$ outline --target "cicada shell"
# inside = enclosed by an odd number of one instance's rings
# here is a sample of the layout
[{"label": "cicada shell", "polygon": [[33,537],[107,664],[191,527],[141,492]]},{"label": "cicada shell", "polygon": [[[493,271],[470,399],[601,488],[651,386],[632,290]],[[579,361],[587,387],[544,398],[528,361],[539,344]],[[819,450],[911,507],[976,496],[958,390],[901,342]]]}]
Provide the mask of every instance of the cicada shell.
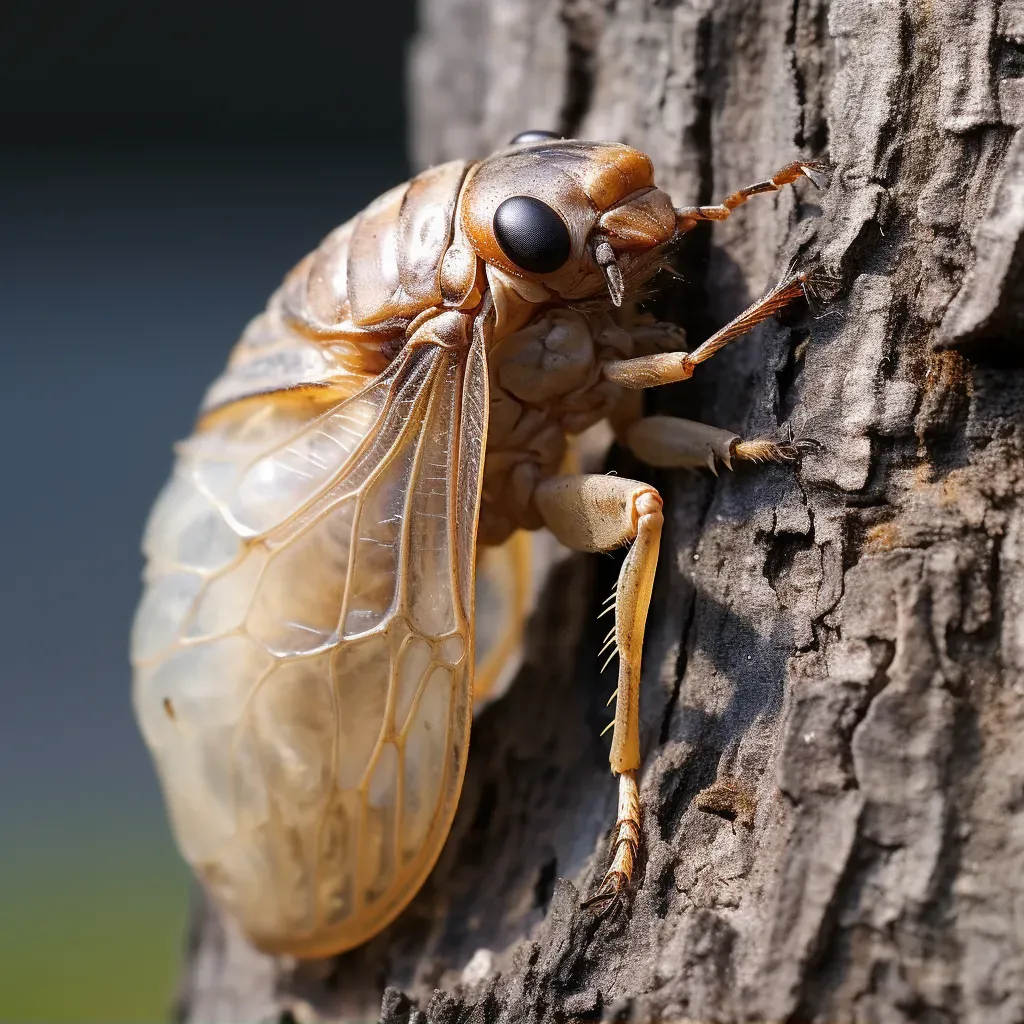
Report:
[{"label": "cicada shell", "polygon": [[477,163],[457,161],[427,171],[384,194],[299,263],[238,341],[225,371],[206,394],[193,435],[179,445],[172,477],[156,501],[145,534],[145,587],[132,635],[135,711],[159,773],[178,845],[213,898],[263,950],[302,956],[326,955],[356,946],[384,928],[415,895],[439,855],[454,816],[465,768],[474,701],[477,566],[481,599],[478,698],[500,694],[520,657],[523,624],[542,569],[524,532],[543,525],[533,491],[546,479],[572,466],[573,436],[609,418],[622,420],[624,389],[601,376],[605,362],[634,354],[634,337],[613,314],[624,293],[651,277],[679,226],[670,200],[655,187],[649,158],[626,146],[547,140],[542,134]]}]

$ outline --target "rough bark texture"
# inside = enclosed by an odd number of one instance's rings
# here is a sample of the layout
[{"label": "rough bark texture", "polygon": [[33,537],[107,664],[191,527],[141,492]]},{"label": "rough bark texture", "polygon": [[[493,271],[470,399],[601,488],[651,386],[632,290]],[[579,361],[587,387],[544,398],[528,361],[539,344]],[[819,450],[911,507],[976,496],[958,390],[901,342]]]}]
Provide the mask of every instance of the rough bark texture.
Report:
[{"label": "rough bark texture", "polygon": [[690,383],[651,397],[654,407],[758,435],[792,429],[822,445],[799,466],[724,474],[652,473],[613,453],[615,469],[652,480],[665,496],[668,524],[648,635],[643,696],[645,847],[633,900],[602,919],[578,905],[601,878],[616,795],[600,733],[611,676],[597,677],[595,612],[616,571],[612,559],[564,564],[538,615],[530,661],[509,694],[477,720],[465,789],[453,833],[429,884],[395,925],[364,948],[328,962],[296,965],[256,955],[207,909],[198,913],[181,1006],[188,1020],[376,1018],[400,1022],[613,1020],[1021,1022],[1024,1014],[1024,359],[1021,353],[1024,198],[1023,5],[984,0],[425,0],[413,61],[416,156],[423,163],[488,152],[525,127],[555,127],[577,137],[622,139],[647,151],[678,202],[710,201],[802,155],[831,157],[835,181],[821,196],[806,187],[756,199],[725,224],[691,236],[667,304],[697,341],[780,276],[791,258],[823,262],[845,282],[830,305],[764,328],[716,357]]}]

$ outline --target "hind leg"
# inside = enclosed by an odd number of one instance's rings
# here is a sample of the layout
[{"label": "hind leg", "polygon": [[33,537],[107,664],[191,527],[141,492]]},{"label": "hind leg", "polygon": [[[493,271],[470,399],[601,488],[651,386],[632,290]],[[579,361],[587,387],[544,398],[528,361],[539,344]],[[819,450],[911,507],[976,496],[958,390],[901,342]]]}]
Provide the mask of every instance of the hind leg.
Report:
[{"label": "hind leg", "polygon": [[609,761],[612,772],[618,776],[619,794],[611,863],[592,902],[614,897],[630,882],[640,842],[640,805],[637,776],[640,765],[639,724],[639,694],[644,633],[658,557],[663,522],[661,497],[650,485],[613,476],[575,475],[552,478],[539,484],[534,495],[535,504],[545,524],[565,546],[582,551],[609,551],[632,542],[618,578],[613,636],[620,655],[615,715]]}]

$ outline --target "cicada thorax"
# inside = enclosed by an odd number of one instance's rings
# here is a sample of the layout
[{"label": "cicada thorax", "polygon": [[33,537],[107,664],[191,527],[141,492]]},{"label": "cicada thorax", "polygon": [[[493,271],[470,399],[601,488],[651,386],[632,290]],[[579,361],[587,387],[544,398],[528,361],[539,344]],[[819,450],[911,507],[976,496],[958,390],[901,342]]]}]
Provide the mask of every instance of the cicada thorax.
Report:
[{"label": "cicada thorax", "polygon": [[360,330],[389,332],[406,326],[425,310],[443,305],[439,268],[451,240],[458,196],[470,164],[464,161],[455,161],[428,170],[383,194],[354,219],[327,237],[308,264],[304,279],[298,278],[289,297],[289,310],[315,330],[329,332],[350,324]]},{"label": "cicada thorax", "polygon": [[[297,389],[328,403],[357,390],[384,369],[406,341],[410,324],[426,312],[445,307],[440,266],[451,247],[458,196],[470,164],[462,160],[427,170],[382,195],[356,216],[330,233],[317,248],[293,268],[264,311],[251,322],[232,353],[226,371],[209,390],[202,407],[205,413],[252,396]],[[463,255],[462,277],[477,275],[476,258],[468,265]]]},{"label": "cicada thorax", "polygon": [[[213,385],[203,406],[207,411],[244,397],[287,388],[326,387],[352,392],[382,370],[409,339],[412,327],[446,310],[463,310],[470,319],[487,292],[493,308],[489,343],[495,344],[548,309],[603,296],[605,281],[587,249],[587,240],[601,220],[614,225],[626,249],[642,235],[632,222],[643,226],[645,244],[671,230],[672,212],[666,196],[654,188],[650,158],[627,146],[570,141],[515,147],[479,162],[455,161],[427,170],[380,196],[357,216],[335,230],[291,272],[265,312],[251,323],[232,355],[226,374]],[[541,209],[555,234],[564,233],[560,265],[544,273],[544,265],[515,254],[516,224],[501,235],[501,210],[519,201]],[[650,251],[640,259],[624,258],[624,272],[634,278],[651,275]],[[516,264],[515,257],[538,271],[534,273]]]}]

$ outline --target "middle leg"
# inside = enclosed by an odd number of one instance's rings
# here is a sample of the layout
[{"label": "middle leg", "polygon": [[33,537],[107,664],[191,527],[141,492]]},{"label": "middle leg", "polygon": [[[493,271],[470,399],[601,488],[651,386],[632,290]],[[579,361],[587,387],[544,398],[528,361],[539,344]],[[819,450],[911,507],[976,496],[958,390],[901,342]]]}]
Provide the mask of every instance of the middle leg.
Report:
[{"label": "middle leg", "polygon": [[815,442],[806,440],[745,439],[730,431],[699,422],[671,416],[654,415],[637,419],[621,430],[620,439],[639,459],[649,465],[664,468],[699,468],[705,466],[717,473],[716,459],[731,470],[733,459],[757,463],[774,462],[781,463],[790,462],[817,446]]},{"label": "middle leg", "polygon": [[610,551],[633,541],[619,575],[615,599],[614,637],[619,653],[618,687],[615,694],[616,708],[609,759],[611,770],[619,778],[619,796],[611,863],[592,902],[611,899],[629,884],[640,843],[640,806],[637,775],[640,765],[639,724],[639,696],[643,639],[658,558],[663,520],[662,499],[652,486],[614,476],[576,475],[551,478],[539,484],[533,499],[543,522],[565,546],[578,551]]}]

